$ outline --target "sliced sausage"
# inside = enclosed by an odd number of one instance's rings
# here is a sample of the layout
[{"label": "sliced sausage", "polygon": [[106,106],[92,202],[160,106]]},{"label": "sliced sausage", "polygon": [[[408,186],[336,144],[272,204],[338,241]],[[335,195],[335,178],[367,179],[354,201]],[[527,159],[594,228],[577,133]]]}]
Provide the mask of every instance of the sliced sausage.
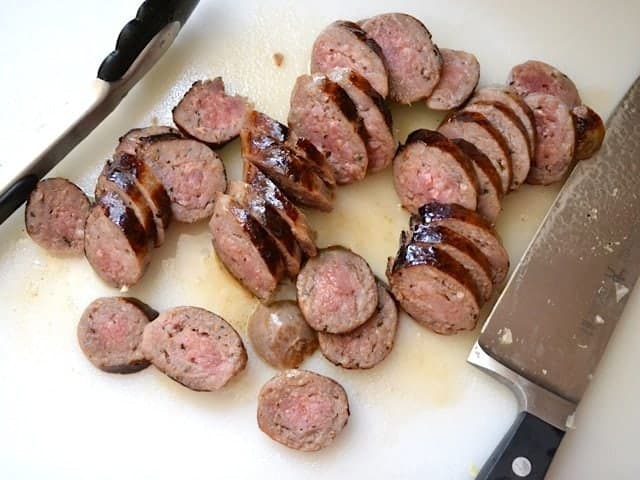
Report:
[{"label": "sliced sausage", "polygon": [[174,380],[195,391],[212,391],[220,389],[245,368],[247,361],[247,356],[245,348],[240,337],[233,327],[222,318],[212,312],[196,307],[181,306],[168,309],[162,313],[143,330],[142,351],[154,366]]},{"label": "sliced sausage", "polygon": [[529,172],[531,164],[532,156],[529,146],[526,129],[514,112],[508,107],[498,102],[491,102],[477,101],[465,107],[464,111],[480,113],[501,133],[507,144],[512,161],[513,174],[510,189],[515,190],[524,182]]},{"label": "sliced sausage", "polygon": [[99,276],[107,283],[119,288],[132,286],[140,280],[149,264],[151,253],[151,243],[144,228],[133,211],[127,206],[125,201],[115,192],[108,192],[98,200],[92,208],[85,225],[85,236],[84,247],[86,258]]},{"label": "sliced sausage", "polygon": [[339,20],[326,27],[319,35],[314,42],[311,55],[310,69],[311,73],[321,73],[327,75],[335,68],[346,68],[354,71],[366,78],[373,88],[384,98],[388,95],[389,81],[380,46],[364,32],[360,26],[352,22]]},{"label": "sliced sausage", "polygon": [[349,369],[367,369],[373,367],[385,359],[391,351],[393,347],[398,325],[398,316],[397,307],[393,298],[382,283],[378,281],[378,304],[375,312],[365,323],[351,332],[340,334],[333,334],[322,332],[318,333],[318,338],[321,352],[328,360],[337,365]]},{"label": "sliced sausage", "polygon": [[478,294],[472,278],[462,265],[437,245],[410,244],[401,247],[394,261],[390,261],[387,274],[390,283],[391,291],[402,307],[415,321],[437,333],[448,335],[463,330],[471,330],[475,328],[479,314]]},{"label": "sliced sausage", "polygon": [[90,202],[81,189],[71,182],[63,178],[49,178],[39,182],[36,187],[31,193],[27,202],[25,212],[25,222],[26,230],[33,241],[43,248],[56,254],[66,254],[77,255],[83,253],[85,231],[84,233],[85,222],[90,212]]},{"label": "sliced sausage", "polygon": [[501,85],[486,86],[476,91],[468,103],[473,103],[478,101],[499,102],[512,110],[522,123],[527,133],[528,142],[530,151],[535,155],[536,141],[535,118],[530,108],[512,87]]},{"label": "sliced sausage", "polygon": [[573,160],[576,143],[576,133],[571,112],[565,103],[556,96],[542,93],[537,93],[526,96],[525,100],[535,114],[538,143],[536,153],[527,179],[527,183],[546,185],[561,181],[569,169]]},{"label": "sliced sausage", "polygon": [[512,68],[508,76],[507,83],[517,91],[523,97],[535,93],[543,93],[555,96],[567,105],[569,109],[579,106],[582,102],[576,86],[572,80],[565,74],[553,66],[543,62],[534,60],[529,60]]},{"label": "sliced sausage", "polygon": [[512,182],[513,176],[512,161],[506,141],[502,135],[489,121],[484,115],[476,112],[469,112],[463,110],[455,113],[448,117],[439,127],[438,131],[451,139],[461,138],[473,144],[488,157],[500,175],[502,182],[503,191],[507,192]]},{"label": "sliced sausage", "polygon": [[419,214],[411,218],[412,229],[419,228],[419,224],[431,224],[444,226],[473,242],[478,249],[484,253],[491,265],[491,275],[494,286],[499,287],[505,280],[509,270],[509,257],[496,231],[477,213],[454,204],[447,204],[431,203],[421,207]]},{"label": "sliced sausage", "polygon": [[250,110],[249,102],[245,97],[228,95],[225,91],[224,82],[220,76],[212,80],[196,81],[172,111],[174,122],[184,134],[215,147],[221,147],[238,136],[246,116]]},{"label": "sliced sausage", "polygon": [[292,146],[294,150],[301,158],[305,159],[308,166],[331,188],[335,187],[337,183],[333,169],[325,154],[320,151],[312,142],[305,138],[298,137],[293,133],[287,143]]},{"label": "sliced sausage", "polygon": [[260,304],[248,322],[248,335],[256,353],[268,363],[274,367],[282,369],[298,367],[306,357],[310,355],[317,349],[318,343],[317,334],[305,321],[296,303],[291,301],[278,301],[267,306]]},{"label": "sliced sausage", "polygon": [[491,264],[485,254],[469,239],[442,225],[434,224],[422,224],[414,227],[410,235],[406,235],[405,243],[434,244],[447,253],[462,265],[469,273],[479,294],[479,301],[481,305],[488,301],[493,291]]},{"label": "sliced sausage", "polygon": [[[107,161],[99,180],[104,176],[112,176],[130,178],[135,181],[135,185],[139,190],[151,211],[155,225],[156,239],[156,246],[160,246],[164,241],[166,232],[171,220],[171,202],[166,190],[160,181],[151,170],[138,156],[123,152],[115,155],[112,159]],[[100,196],[97,192],[96,196]]]},{"label": "sliced sausage", "polygon": [[306,322],[316,331],[335,333],[345,333],[353,330],[368,320],[375,311],[378,301],[376,282],[370,267],[362,257],[344,247],[333,247],[321,250],[319,255],[308,260],[301,270],[296,282],[297,299]]},{"label": "sliced sausage", "polygon": [[157,135],[170,134],[178,136],[181,136],[180,132],[172,127],[159,125],[131,129],[119,138],[119,142],[115,150],[114,157],[115,158],[124,153],[131,155],[135,155],[137,149],[141,139]]},{"label": "sliced sausage", "polygon": [[99,369],[112,373],[131,373],[139,371],[147,367],[150,363],[144,356],[141,349],[142,335],[147,324],[158,316],[157,312],[139,300],[125,297],[103,297],[93,301],[84,311],[77,327],[77,337],[81,348],[86,357]]},{"label": "sliced sausage", "polygon": [[248,211],[252,217],[258,221],[272,238],[282,256],[287,273],[291,278],[295,278],[299,272],[302,259],[302,252],[298,243],[290,227],[275,208],[264,200],[256,190],[256,189],[249,184],[242,182],[234,181],[229,184],[228,194],[239,203],[241,207]]},{"label": "sliced sausage", "polygon": [[126,206],[134,211],[135,214],[145,231],[150,240],[157,246],[159,245],[157,227],[152,210],[139,187],[136,178],[129,170],[119,168],[117,163],[109,159],[98,178],[95,191],[95,198],[99,199],[109,192],[116,192],[124,201]]},{"label": "sliced sausage", "polygon": [[504,194],[500,177],[496,169],[487,156],[478,149],[472,144],[462,139],[453,139],[452,142],[466,155],[471,159],[478,179],[479,188],[478,193],[477,212],[494,225],[498,216],[502,209],[501,200]]},{"label": "sliced sausage", "polygon": [[335,69],[329,74],[329,78],[343,88],[355,105],[359,114],[363,120],[367,135],[366,147],[368,158],[368,170],[374,172],[384,169],[390,164],[395,154],[397,146],[392,133],[392,121],[391,114],[381,95],[375,91],[366,79],[358,73],[345,69]]},{"label": "sliced sausage", "polygon": [[178,138],[170,134],[144,138],[138,149],[138,154],[144,162],[148,165],[164,186],[170,198],[173,217],[178,221],[188,223],[193,223],[210,217],[214,207],[213,203],[216,192],[225,192],[227,182],[224,166],[218,155],[205,145],[195,140]]},{"label": "sliced sausage", "polygon": [[393,162],[393,171],[394,185],[403,206],[412,213],[416,213],[419,207],[428,202],[437,201],[444,203],[456,203],[472,210],[477,208],[478,188],[478,180],[470,160],[446,137],[438,132],[422,129],[411,132],[406,142],[399,150]]},{"label": "sliced sausage", "polygon": [[478,83],[480,75],[480,65],[476,57],[472,54],[467,52],[442,48],[440,51],[443,61],[440,80],[436,87],[426,101],[427,107],[434,110],[450,110],[461,106],[471,95],[475,89]]},{"label": "sliced sausage", "polygon": [[600,149],[605,135],[605,126],[602,119],[596,112],[586,105],[581,105],[572,109],[571,113],[573,117],[576,134],[576,146],[574,156],[576,160],[583,160],[591,157]]},{"label": "sliced sausage", "polygon": [[243,285],[257,297],[262,300],[269,300],[275,291],[279,282],[283,278],[284,268],[283,261],[275,242],[260,223],[256,220],[229,195],[218,193],[215,200],[215,208],[209,224],[214,248],[218,257],[230,273]]},{"label": "sliced sausage", "polygon": [[313,76],[305,75],[299,76],[292,91],[288,121],[289,125],[297,136],[306,138],[322,151],[333,168],[337,184],[347,184],[364,179],[368,165],[368,158],[366,150],[367,133],[362,120],[353,101],[340,86],[323,75],[317,74]]},{"label": "sliced sausage", "polygon": [[432,41],[430,32],[417,18],[401,13],[386,13],[364,20],[359,23],[368,36],[377,42],[381,48],[389,74],[389,94],[392,100],[401,103],[408,104],[430,97],[440,80],[443,61],[439,49]]},{"label": "sliced sausage", "polygon": [[290,227],[299,244],[306,255],[312,257],[317,255],[317,249],[315,243],[315,232],[310,225],[305,214],[298,209],[278,187],[275,183],[274,183],[256,167],[249,162],[245,161],[243,177],[245,181],[253,186],[255,190],[266,202],[274,207]]},{"label": "sliced sausage", "polygon": [[333,209],[334,197],[334,190],[321,179],[292,148],[283,143],[276,142],[265,147],[265,137],[260,135],[255,136],[247,130],[242,130],[242,155],[244,159],[253,164],[274,182],[284,192],[295,201],[306,206],[328,212]]},{"label": "sliced sausage", "polygon": [[330,378],[312,372],[301,370],[288,370],[280,373],[271,379],[261,388],[258,399],[257,419],[259,428],[272,439],[290,448],[303,451],[317,451],[330,445],[346,425],[350,414],[347,395],[342,386]]}]

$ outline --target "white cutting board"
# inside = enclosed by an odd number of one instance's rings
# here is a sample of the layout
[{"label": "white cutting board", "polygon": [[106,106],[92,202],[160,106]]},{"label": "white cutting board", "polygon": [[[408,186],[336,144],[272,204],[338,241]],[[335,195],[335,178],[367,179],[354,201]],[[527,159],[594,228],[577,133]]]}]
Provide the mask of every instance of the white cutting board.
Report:
[{"label": "white cutting board", "polygon": [[[55,259],[36,247],[24,234],[21,209],[0,231],[0,478],[108,479],[113,478],[400,478],[471,479],[517,415],[515,401],[508,390],[464,362],[477,332],[451,337],[436,336],[403,316],[395,349],[384,363],[371,371],[351,372],[333,367],[317,353],[303,367],[332,376],[346,387],[353,411],[347,428],[333,446],[317,454],[302,454],[277,445],[259,431],[255,419],[257,390],[274,373],[250,351],[248,370],[220,393],[194,393],[150,369],[130,376],[109,375],[94,369],[82,355],[75,340],[75,326],[84,307],[97,296],[118,293],[103,285],[83,259]],[[355,19],[390,10],[411,12],[426,22],[439,46],[471,50],[482,64],[482,83],[503,82],[510,66],[532,57],[546,60],[570,74],[580,88],[584,100],[606,117],[640,71],[639,2],[556,2],[395,1],[252,2],[203,0],[170,51],[119,107],[54,173],[71,178],[90,193],[100,168],[121,133],[133,127],[170,119],[170,109],[194,79],[222,74],[231,90],[250,96],[259,109],[285,120],[289,93],[295,77],[306,70],[310,45],[321,28],[336,18]],[[4,183],[78,113],[102,57],[112,48],[118,30],[134,14],[137,2],[65,0],[61,2],[4,0],[0,20],[0,91],[2,95],[0,185]],[[567,434],[548,479],[637,479],[640,465],[637,449],[640,345],[640,293],[634,292],[605,358],[579,410],[576,430]],[[223,271],[213,255],[206,225],[173,228],[143,281],[130,292],[159,309],[181,304],[201,305],[225,316],[244,336],[246,320],[256,303]],[[387,171],[339,192],[337,210],[330,215],[311,215],[322,245],[341,242],[365,256],[380,276],[387,256],[395,252],[398,233],[406,224]],[[516,264],[558,189],[526,187],[508,198],[498,227]],[[419,107],[394,110],[398,139],[417,127],[435,127],[438,117]],[[236,144],[221,151],[231,177],[239,176],[239,153]],[[274,52],[284,53],[284,65],[278,69],[271,60]]]}]

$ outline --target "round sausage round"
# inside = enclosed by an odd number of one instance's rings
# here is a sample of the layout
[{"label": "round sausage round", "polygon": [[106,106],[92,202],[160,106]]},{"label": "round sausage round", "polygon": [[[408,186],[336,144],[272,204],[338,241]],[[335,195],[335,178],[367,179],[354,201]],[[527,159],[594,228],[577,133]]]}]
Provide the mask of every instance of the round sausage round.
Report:
[{"label": "round sausage round", "polygon": [[605,126],[600,116],[588,106],[581,105],[572,109],[572,114],[576,132],[576,147],[574,156],[576,160],[583,160],[589,158],[598,151],[602,144],[605,134]]},{"label": "round sausage round", "polygon": [[117,297],[105,297],[94,300],[84,311],[77,327],[77,337],[81,348],[86,357],[99,369],[112,373],[133,373],[145,368],[150,364],[142,353],[141,346],[143,332],[147,324],[158,316],[157,312],[147,305],[135,298]]},{"label": "round sausage round", "polygon": [[220,389],[245,368],[247,360],[245,348],[239,335],[230,324],[216,314],[198,307],[181,306],[172,308],[163,312],[144,329],[141,347],[144,354],[159,370],[188,388],[198,391],[211,391]]},{"label": "round sausage round", "polygon": [[248,322],[248,335],[254,348],[260,357],[272,366],[282,369],[298,367],[304,359],[315,351],[318,345],[317,333],[306,323],[296,303],[291,301],[278,301],[267,306],[260,304]]},{"label": "round sausage round", "polygon": [[335,333],[345,333],[353,330],[368,320],[375,311],[378,301],[376,282],[370,267],[364,259],[355,253],[343,247],[331,247],[321,251],[318,256],[308,260],[301,270],[296,282],[298,303],[306,321],[316,331]]},{"label": "round sausage round", "polygon": [[534,60],[529,60],[512,68],[508,76],[507,83],[517,91],[523,97],[535,93],[543,93],[555,96],[567,105],[569,109],[579,106],[582,102],[576,86],[572,80],[565,74],[553,66],[543,62]]},{"label": "round sausage round", "polygon": [[131,129],[119,138],[119,142],[115,149],[114,158],[124,153],[131,155],[135,155],[137,149],[142,139],[156,135],[171,134],[180,137],[181,133],[173,127],[158,125],[156,126],[151,126]]},{"label": "round sausage round", "polygon": [[395,301],[381,281],[378,281],[378,303],[377,308],[372,317],[359,327],[350,332],[341,334],[333,334],[322,332],[318,333],[318,338],[321,352],[328,360],[337,365],[349,369],[370,369],[385,359],[391,351],[393,347],[398,325],[398,313]]},{"label": "round sausage round", "polygon": [[287,370],[270,379],[260,390],[258,401],[257,420],[260,429],[272,439],[290,448],[303,451],[317,451],[330,445],[346,425],[350,414],[347,395],[342,386],[330,378],[312,372],[301,370]]},{"label": "round sausage round", "polygon": [[85,230],[85,223],[90,211],[90,202],[81,189],[71,182],[63,178],[49,178],[39,182],[30,195],[25,210],[25,224],[28,235],[41,247],[56,254],[67,254],[76,255],[83,253]]},{"label": "round sausage round", "polygon": [[434,110],[450,110],[461,106],[472,94],[478,83],[480,75],[480,65],[476,57],[472,54],[467,52],[442,48],[440,51],[442,56],[443,62],[440,80],[436,87],[426,101],[427,107]]}]

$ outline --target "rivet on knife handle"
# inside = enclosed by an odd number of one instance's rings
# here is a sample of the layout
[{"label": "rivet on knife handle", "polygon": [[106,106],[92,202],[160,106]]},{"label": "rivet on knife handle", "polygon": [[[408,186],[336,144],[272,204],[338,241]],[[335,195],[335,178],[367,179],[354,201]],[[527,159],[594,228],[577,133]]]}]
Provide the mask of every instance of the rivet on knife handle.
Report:
[{"label": "rivet on knife handle", "polygon": [[98,70],[98,78],[108,82],[113,82],[118,80],[124,75],[147,45],[166,25],[177,21],[182,25],[189,17],[197,4],[199,0],[146,0],[137,11],[136,18],[128,22],[121,31],[118,37],[115,49],[103,61]]}]

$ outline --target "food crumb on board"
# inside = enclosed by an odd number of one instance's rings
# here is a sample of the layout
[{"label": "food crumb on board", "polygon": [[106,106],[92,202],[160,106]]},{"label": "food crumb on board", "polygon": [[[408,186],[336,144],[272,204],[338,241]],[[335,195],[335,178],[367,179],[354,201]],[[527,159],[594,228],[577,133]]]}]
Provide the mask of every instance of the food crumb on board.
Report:
[{"label": "food crumb on board", "polygon": [[513,338],[511,330],[509,328],[499,329],[498,334],[500,335],[499,340],[500,343],[505,345],[509,345],[513,343]]},{"label": "food crumb on board", "polygon": [[275,64],[277,67],[281,67],[283,64],[284,60],[284,56],[282,53],[278,52],[277,52],[273,54],[273,60]]},{"label": "food crumb on board", "polygon": [[469,468],[469,471],[471,478],[476,478],[480,472],[479,468],[475,464],[471,464]]},{"label": "food crumb on board", "polygon": [[595,322],[595,324],[600,325],[604,324],[605,322],[603,317],[599,315],[596,315],[594,320]]},{"label": "food crumb on board", "polygon": [[566,428],[572,430],[574,430],[576,427],[576,423],[575,412],[573,413],[567,417],[565,424]]}]

